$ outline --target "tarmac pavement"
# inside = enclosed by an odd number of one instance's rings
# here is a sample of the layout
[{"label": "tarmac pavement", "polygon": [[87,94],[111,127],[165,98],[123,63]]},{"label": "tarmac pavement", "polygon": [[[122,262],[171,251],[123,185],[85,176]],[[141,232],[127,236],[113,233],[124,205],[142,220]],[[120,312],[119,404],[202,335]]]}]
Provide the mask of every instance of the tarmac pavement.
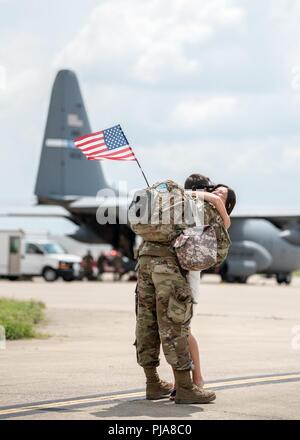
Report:
[{"label": "tarmac pavement", "polygon": [[[47,321],[39,330],[49,337],[31,340],[7,341],[6,350],[0,350],[0,419],[178,419],[300,419],[300,338],[295,335],[300,322],[300,278],[295,278],[291,286],[279,286],[273,281],[254,276],[247,285],[221,284],[216,276],[206,276],[202,283],[202,294],[192,322],[192,330],[200,344],[202,364],[207,386],[217,391],[217,401],[208,405],[176,405],[168,400],[146,401],[144,397],[144,379],[142,369],[137,365],[133,346],[135,321],[134,310],[134,282],[63,282],[47,283],[38,279],[33,282],[16,282],[0,281],[0,296],[22,299],[36,299],[45,302]],[[162,354],[160,372],[162,377],[172,380],[171,371]]]}]

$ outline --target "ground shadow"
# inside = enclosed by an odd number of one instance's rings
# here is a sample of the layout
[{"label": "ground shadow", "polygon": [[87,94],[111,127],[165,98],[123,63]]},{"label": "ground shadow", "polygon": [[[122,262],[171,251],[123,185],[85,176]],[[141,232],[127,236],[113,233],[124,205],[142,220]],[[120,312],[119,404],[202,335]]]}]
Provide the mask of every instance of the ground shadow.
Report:
[{"label": "ground shadow", "polygon": [[100,418],[122,418],[132,417],[137,418],[141,417],[158,419],[159,418],[163,419],[170,418],[188,418],[194,414],[203,412],[205,410],[199,405],[179,405],[167,400],[152,401],[144,400],[132,400],[130,401],[122,402],[108,408],[96,412],[90,413],[94,416]]}]

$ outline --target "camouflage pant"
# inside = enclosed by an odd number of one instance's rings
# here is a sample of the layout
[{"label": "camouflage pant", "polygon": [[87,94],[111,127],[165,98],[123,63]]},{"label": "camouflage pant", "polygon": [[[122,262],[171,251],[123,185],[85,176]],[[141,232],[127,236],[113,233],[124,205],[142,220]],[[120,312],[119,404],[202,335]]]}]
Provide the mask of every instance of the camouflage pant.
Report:
[{"label": "camouflage pant", "polygon": [[159,366],[160,343],[162,343],[164,354],[168,363],[176,370],[188,370],[192,367],[188,344],[189,327],[193,311],[191,291],[186,279],[181,273],[176,260],[172,257],[160,257],[140,256],[139,261],[137,296],[137,313],[136,338],[137,360],[142,367]]}]

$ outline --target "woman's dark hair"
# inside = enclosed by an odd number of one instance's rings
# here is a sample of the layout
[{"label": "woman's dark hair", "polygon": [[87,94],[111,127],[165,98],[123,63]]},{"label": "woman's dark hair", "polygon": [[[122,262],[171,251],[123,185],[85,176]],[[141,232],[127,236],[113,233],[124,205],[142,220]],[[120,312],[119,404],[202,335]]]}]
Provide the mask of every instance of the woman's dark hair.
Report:
[{"label": "woman's dark hair", "polygon": [[233,189],[232,189],[226,185],[222,184],[219,184],[214,187],[213,191],[219,187],[223,187],[227,188],[228,193],[227,195],[227,199],[225,205],[228,215],[230,215],[234,208],[236,204],[236,195]]},{"label": "woman's dark hair", "polygon": [[192,174],[186,179],[185,183],[184,188],[190,190],[194,190],[192,191],[207,189],[212,186],[212,184],[209,178],[203,175],[199,174]]}]

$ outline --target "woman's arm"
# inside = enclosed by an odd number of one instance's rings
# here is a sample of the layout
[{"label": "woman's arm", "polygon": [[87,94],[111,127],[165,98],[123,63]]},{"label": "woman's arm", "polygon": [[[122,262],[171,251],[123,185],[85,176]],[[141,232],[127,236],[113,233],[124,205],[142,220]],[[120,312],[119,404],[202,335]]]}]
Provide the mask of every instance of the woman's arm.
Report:
[{"label": "woman's arm", "polygon": [[227,229],[231,226],[231,221],[224,204],[220,197],[212,193],[211,193],[204,191],[202,192],[197,192],[197,197],[199,194],[203,195],[203,199],[208,202],[212,203],[218,211],[221,216],[224,223],[225,228]]},{"label": "woman's arm", "polygon": [[209,202],[213,204],[218,211],[222,218],[224,223],[225,228],[227,229],[231,226],[231,221],[224,204],[220,197],[214,194],[208,192],[204,192],[204,200]]}]

